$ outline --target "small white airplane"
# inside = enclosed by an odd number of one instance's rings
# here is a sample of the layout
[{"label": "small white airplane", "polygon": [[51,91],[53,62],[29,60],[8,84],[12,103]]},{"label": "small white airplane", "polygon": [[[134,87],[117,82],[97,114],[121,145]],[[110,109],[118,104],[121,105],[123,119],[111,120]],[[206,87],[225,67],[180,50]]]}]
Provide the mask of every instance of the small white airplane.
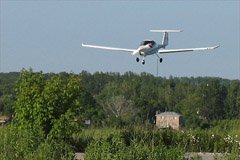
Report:
[{"label": "small white airplane", "polygon": [[163,36],[162,40],[162,44],[157,44],[155,41],[151,40],[146,40],[142,41],[140,45],[137,49],[133,49],[119,48],[102,46],[94,45],[82,44],[83,47],[95,48],[109,50],[118,51],[122,51],[131,53],[133,55],[137,55],[136,61],[139,62],[140,60],[139,56],[140,57],[144,57],[142,59],[142,64],[145,64],[145,58],[146,56],[155,54],[159,59],[160,63],[164,60],[163,59],[159,57],[158,53],[161,54],[169,53],[184,52],[196,51],[209,50],[215,49],[219,47],[219,45],[214,46],[210,47],[196,48],[176,49],[165,49],[165,48],[168,44],[168,33],[171,32],[182,32],[182,30],[150,30],[150,32],[160,32],[164,33]]}]

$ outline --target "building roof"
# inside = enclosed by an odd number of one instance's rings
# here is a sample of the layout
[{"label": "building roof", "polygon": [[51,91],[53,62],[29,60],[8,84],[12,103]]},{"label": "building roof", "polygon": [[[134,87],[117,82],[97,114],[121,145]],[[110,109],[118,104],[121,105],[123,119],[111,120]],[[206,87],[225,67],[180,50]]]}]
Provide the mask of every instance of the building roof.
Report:
[{"label": "building roof", "polygon": [[175,112],[163,112],[155,115],[158,116],[179,116],[177,117],[181,116],[182,116],[182,115]]},{"label": "building roof", "polygon": [[8,122],[10,119],[10,117],[6,116],[0,116],[0,124],[4,124]]},{"label": "building roof", "polygon": [[11,118],[8,116],[2,115],[1,117],[0,115],[0,120],[9,120]]}]

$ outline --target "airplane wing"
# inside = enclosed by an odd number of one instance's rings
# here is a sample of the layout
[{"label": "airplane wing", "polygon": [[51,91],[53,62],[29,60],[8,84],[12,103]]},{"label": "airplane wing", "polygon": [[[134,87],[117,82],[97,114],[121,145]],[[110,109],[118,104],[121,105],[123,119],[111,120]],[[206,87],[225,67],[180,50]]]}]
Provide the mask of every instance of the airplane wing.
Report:
[{"label": "airplane wing", "polygon": [[131,52],[132,54],[138,50],[134,49],[130,49],[122,48],[109,47],[103,46],[93,45],[83,44],[82,42],[82,46],[84,47],[93,48],[103,49],[108,50],[120,51]]},{"label": "airplane wing", "polygon": [[198,48],[194,48],[180,49],[171,49],[167,50],[169,49],[164,50],[166,49],[162,50],[159,50],[158,53],[161,54],[169,53],[184,52],[198,51],[205,50],[210,50],[215,49],[219,47],[219,45],[215,45],[217,46],[210,47]]}]

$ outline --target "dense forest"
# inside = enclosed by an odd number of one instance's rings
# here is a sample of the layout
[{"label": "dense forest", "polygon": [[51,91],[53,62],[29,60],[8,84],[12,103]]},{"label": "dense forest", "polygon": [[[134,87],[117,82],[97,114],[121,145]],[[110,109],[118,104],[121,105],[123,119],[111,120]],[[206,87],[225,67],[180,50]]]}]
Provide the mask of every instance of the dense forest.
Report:
[{"label": "dense forest", "polygon": [[[240,134],[240,80],[232,80],[210,77],[180,77],[172,77],[164,78],[145,73],[137,74],[130,72],[124,74],[116,73],[105,73],[97,72],[93,74],[83,71],[79,74],[62,72],[57,74],[51,73],[34,72],[30,70],[23,70],[19,73],[15,72],[9,73],[0,73],[0,115],[7,115],[13,118],[11,122],[0,129],[0,136],[5,138],[0,143],[5,149],[0,151],[0,158],[9,159],[36,159],[47,159],[66,159],[72,159],[72,152],[86,152],[86,159],[160,159],[183,159],[182,153],[191,151],[224,152],[239,154],[240,146],[239,138]],[[154,127],[156,113],[165,111],[173,111],[181,114],[184,118],[185,126],[181,132],[166,130],[160,131]],[[85,120],[91,120],[91,127],[84,124]]]}]

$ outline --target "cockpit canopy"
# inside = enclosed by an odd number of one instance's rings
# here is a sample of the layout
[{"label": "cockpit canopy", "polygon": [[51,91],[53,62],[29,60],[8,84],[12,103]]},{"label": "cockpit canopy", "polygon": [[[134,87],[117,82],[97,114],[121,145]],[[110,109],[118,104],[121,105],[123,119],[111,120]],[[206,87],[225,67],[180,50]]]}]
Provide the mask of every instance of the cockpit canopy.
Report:
[{"label": "cockpit canopy", "polygon": [[150,40],[146,40],[144,41],[143,41],[140,43],[141,47],[143,45],[151,44],[153,47],[156,43],[157,42]]}]

